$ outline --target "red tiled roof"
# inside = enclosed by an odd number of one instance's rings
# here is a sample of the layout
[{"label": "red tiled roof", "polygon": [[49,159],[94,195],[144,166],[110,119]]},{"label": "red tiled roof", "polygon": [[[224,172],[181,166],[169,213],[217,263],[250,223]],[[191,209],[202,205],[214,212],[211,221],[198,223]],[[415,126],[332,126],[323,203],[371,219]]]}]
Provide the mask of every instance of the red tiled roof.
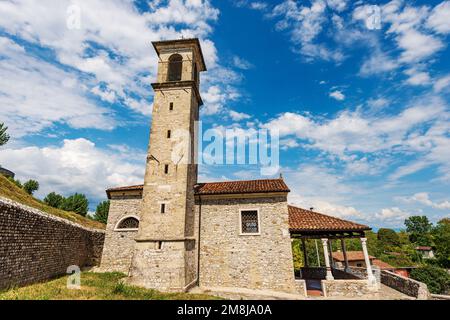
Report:
[{"label": "red tiled roof", "polygon": [[[347,251],[347,260],[350,261],[365,261],[364,254],[362,251]],[[343,252],[333,252],[332,255],[333,259],[340,262],[345,262]],[[371,260],[375,259],[375,257],[369,255],[369,259]]]},{"label": "red tiled roof", "polygon": [[220,182],[204,183],[198,184],[195,188],[195,193],[199,195],[210,195],[229,194],[252,193],[259,193],[282,192],[290,192],[288,187],[282,179],[268,179],[264,180],[233,181]]},{"label": "red tiled roof", "polygon": [[[229,194],[252,193],[288,192],[291,191],[282,179],[266,179],[264,180],[233,181],[205,183],[200,183],[195,186],[195,193],[199,195],[210,195]],[[106,190],[108,196],[112,192],[130,191],[143,189],[143,185],[137,185],[135,186],[131,186],[112,188]]]},{"label": "red tiled roof", "polygon": [[374,266],[378,266],[381,270],[395,270],[396,268],[385,262],[378,259],[374,259],[372,262],[372,263]]},{"label": "red tiled roof", "polygon": [[365,225],[360,224],[315,212],[299,208],[292,206],[288,206],[289,214],[289,222],[291,231],[303,232],[326,231],[361,231],[370,230],[371,228]]}]

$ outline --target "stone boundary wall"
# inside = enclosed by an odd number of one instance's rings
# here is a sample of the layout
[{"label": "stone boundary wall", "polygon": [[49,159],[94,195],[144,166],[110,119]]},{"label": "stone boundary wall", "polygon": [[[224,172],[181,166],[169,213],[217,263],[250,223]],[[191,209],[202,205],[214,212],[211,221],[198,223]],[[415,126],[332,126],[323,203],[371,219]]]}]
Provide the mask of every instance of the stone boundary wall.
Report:
[{"label": "stone boundary wall", "polygon": [[69,221],[17,203],[0,197],[0,289],[26,285],[50,279],[60,275],[66,274],[68,267],[73,265],[81,267],[98,265],[100,261],[105,234],[103,230],[90,229]]},{"label": "stone boundary wall", "polygon": [[415,280],[398,275],[389,271],[383,270],[381,273],[381,283],[385,285],[403,293],[409,296],[417,298],[417,299],[426,300],[430,298],[430,294],[426,285],[426,284],[420,282]]},{"label": "stone boundary wall", "polygon": [[366,297],[364,298],[373,297],[377,297],[378,293],[378,289],[376,286],[372,286],[368,284],[367,280],[322,280],[322,284],[323,292],[325,297],[336,297],[357,298]]}]

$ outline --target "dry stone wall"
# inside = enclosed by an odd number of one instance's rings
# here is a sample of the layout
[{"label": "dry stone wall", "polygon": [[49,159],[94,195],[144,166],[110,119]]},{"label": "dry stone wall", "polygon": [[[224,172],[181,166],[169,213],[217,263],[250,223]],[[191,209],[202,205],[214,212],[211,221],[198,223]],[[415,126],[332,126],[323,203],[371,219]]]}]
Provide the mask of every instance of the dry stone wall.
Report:
[{"label": "dry stone wall", "polygon": [[75,265],[81,267],[99,265],[104,239],[104,231],[86,228],[77,224],[61,218],[53,216],[32,208],[15,203],[0,197],[0,289],[30,284],[41,281],[47,280],[66,273],[69,266]]}]

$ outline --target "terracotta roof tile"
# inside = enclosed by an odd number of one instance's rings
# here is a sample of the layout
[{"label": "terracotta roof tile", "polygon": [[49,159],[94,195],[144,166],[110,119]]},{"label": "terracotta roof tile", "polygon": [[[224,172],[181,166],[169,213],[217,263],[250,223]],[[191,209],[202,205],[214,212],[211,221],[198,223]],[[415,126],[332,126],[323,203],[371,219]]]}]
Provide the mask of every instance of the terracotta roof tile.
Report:
[{"label": "terracotta roof tile", "polygon": [[[364,255],[362,251],[347,251],[347,260],[350,261],[363,261],[365,260]],[[344,257],[343,252],[333,252],[332,255],[334,260],[341,262],[344,262]],[[375,257],[369,255],[369,259],[371,260],[375,259]]]},{"label": "terracotta roof tile", "polygon": [[293,206],[289,206],[289,222],[291,231],[303,232],[326,231],[360,231],[371,230],[368,226],[352,222],[334,217],[329,216],[319,213],[299,208]]},{"label": "terracotta roof tile", "polygon": [[[195,193],[201,195],[210,195],[229,194],[252,193],[290,192],[288,187],[282,179],[266,179],[264,180],[231,181],[222,182],[200,183],[195,186]],[[130,191],[143,189],[143,185],[137,185],[135,186],[130,186],[111,188],[106,191],[108,195],[112,192]]]},{"label": "terracotta roof tile", "polygon": [[199,195],[208,195],[229,194],[252,193],[259,193],[282,192],[290,192],[289,188],[282,179],[268,179],[264,180],[233,181],[220,182],[204,183],[198,184],[195,189],[195,193]]},{"label": "terracotta roof tile", "polygon": [[382,270],[395,270],[396,268],[385,262],[378,259],[374,259],[372,262],[373,265],[378,267]]}]

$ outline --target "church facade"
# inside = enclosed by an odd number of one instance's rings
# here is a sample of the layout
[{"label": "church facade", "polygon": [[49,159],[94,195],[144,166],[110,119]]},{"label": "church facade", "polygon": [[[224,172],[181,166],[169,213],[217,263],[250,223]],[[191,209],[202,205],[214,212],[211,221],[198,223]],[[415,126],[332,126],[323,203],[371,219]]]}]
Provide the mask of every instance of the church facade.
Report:
[{"label": "church facade", "polygon": [[[120,271],[129,275],[128,283],[164,291],[187,291],[193,287],[262,290],[305,295],[306,289],[304,282],[295,279],[291,241],[293,225],[303,225],[303,213],[288,205],[287,198],[290,190],[282,179],[201,183],[197,181],[198,168],[194,161],[196,149],[194,136],[202,102],[199,89],[201,71],[207,71],[198,39],[185,39],[181,40],[154,42],[154,46],[159,58],[157,82],[152,85],[155,92],[152,122],[144,185],[111,188],[106,191],[111,202],[101,266],[103,270]],[[176,140],[173,134],[179,128],[189,133],[190,146],[181,152],[176,150]],[[368,230],[368,227],[349,223],[343,227],[347,230]]]}]

